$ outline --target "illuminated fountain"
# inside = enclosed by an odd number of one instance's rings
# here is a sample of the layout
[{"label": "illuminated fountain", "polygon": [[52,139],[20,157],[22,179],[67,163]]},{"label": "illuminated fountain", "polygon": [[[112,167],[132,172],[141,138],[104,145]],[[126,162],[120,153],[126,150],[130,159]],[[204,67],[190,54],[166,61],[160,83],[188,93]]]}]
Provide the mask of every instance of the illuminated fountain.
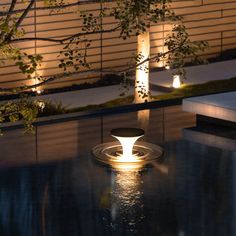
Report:
[{"label": "illuminated fountain", "polygon": [[111,130],[111,135],[116,138],[120,142],[111,142],[98,145],[93,148],[92,152],[95,157],[100,161],[107,164],[111,165],[114,169],[127,169],[125,170],[134,169],[138,169],[148,163],[153,161],[161,156],[163,152],[162,148],[156,145],[150,143],[137,141],[141,137],[144,135],[144,130],[137,128],[119,128]]},{"label": "illuminated fountain", "polygon": [[141,181],[142,169],[146,164],[151,162],[155,166],[154,160],[158,159],[162,155],[163,151],[161,147],[150,143],[137,141],[140,137],[144,136],[144,130],[137,128],[119,128],[111,130],[111,136],[117,139],[119,141],[110,142],[98,145],[93,148],[92,152],[96,159],[112,167],[111,190],[109,195],[111,199],[110,213],[111,221],[108,220],[109,224],[108,227],[111,227],[117,234],[122,235],[124,234],[119,230],[125,228],[127,232],[132,232],[132,234],[138,233],[138,228],[142,225],[145,218],[143,207],[143,182]]}]

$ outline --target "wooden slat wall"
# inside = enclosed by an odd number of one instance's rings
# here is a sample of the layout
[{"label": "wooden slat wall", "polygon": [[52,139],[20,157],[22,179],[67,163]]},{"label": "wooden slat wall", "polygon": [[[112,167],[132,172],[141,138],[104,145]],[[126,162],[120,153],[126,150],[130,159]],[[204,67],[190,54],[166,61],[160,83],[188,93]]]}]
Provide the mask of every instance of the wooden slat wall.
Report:
[{"label": "wooden slat wall", "polygon": [[[224,50],[236,47],[236,0],[186,0],[182,1],[178,0],[173,2],[173,6],[177,13],[184,16],[184,21],[190,35],[193,40],[207,40],[211,47],[208,51],[203,54],[207,57],[213,57],[218,55]],[[91,64],[91,69],[110,68],[118,69],[130,62],[130,58],[135,54],[136,48],[136,37],[132,37],[125,41],[119,37],[119,32],[113,32],[88,36],[92,41],[92,45],[88,52],[88,60]],[[74,12],[72,8],[66,11],[50,13],[50,11],[32,11],[22,24],[26,32],[26,36],[30,36],[59,38],[72,35],[80,31],[81,27],[81,20],[78,13]],[[18,43],[17,46],[32,54],[41,53],[44,57],[43,62],[38,71],[41,74],[47,76],[53,75],[61,72],[57,65],[58,61],[57,56],[64,46],[55,43],[38,41],[31,42],[26,42]],[[0,67],[0,87],[12,87],[24,84],[31,84],[35,82],[25,78],[19,71],[13,62],[7,62]],[[163,46],[164,36],[169,33],[170,25],[163,25],[155,26],[151,26],[151,50],[152,54],[159,52],[164,50]],[[87,81],[93,81],[101,76],[97,74],[90,73],[85,75],[77,75],[47,84],[47,88],[67,86],[72,84],[76,84]],[[100,11],[100,3],[96,3],[80,6],[81,9],[92,10],[94,14],[98,16]],[[102,22],[104,28],[111,28],[114,23],[114,19],[107,17]],[[0,8],[9,4],[11,0],[1,0]],[[154,64],[153,62],[152,67],[159,66],[163,66],[164,63]],[[25,7],[25,3],[21,3],[16,7],[21,8]],[[36,2],[37,7],[42,5],[42,0]],[[108,7],[113,3],[105,3]]]}]

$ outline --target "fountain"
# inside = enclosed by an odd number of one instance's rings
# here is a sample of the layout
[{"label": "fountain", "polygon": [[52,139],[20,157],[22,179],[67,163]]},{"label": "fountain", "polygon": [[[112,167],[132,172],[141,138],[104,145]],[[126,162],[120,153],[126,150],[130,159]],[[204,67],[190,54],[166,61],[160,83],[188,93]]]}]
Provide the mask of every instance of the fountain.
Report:
[{"label": "fountain", "polygon": [[102,162],[111,166],[116,169],[124,169],[128,170],[139,169],[146,164],[151,162],[155,160],[161,156],[164,150],[160,147],[151,143],[136,141],[144,135],[144,130],[137,128],[117,128],[112,130],[111,131],[111,136],[115,137],[119,142],[115,141],[101,144],[96,146],[91,150],[96,159]]},{"label": "fountain", "polygon": [[91,150],[96,159],[112,167],[111,171],[112,175],[110,195],[111,199],[111,205],[110,212],[111,222],[109,225],[115,232],[119,232],[120,225],[121,226],[125,227],[128,232],[132,232],[132,234],[138,232],[139,225],[142,225],[145,216],[143,213],[143,182],[141,181],[142,169],[146,164],[152,162],[160,157],[163,153],[163,149],[156,145],[150,143],[138,141],[136,141],[144,135],[144,130],[137,128],[118,128],[111,130],[111,136],[117,139],[119,141],[104,143],[96,146]]}]

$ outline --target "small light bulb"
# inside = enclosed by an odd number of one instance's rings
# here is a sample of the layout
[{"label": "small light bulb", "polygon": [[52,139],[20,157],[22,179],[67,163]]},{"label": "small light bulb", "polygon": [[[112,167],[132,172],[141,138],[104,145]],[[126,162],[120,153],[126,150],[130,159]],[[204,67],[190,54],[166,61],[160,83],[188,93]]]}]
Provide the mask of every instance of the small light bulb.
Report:
[{"label": "small light bulb", "polygon": [[168,66],[167,64],[165,67],[166,70],[169,70],[170,68],[169,64]]},{"label": "small light bulb", "polygon": [[38,93],[36,94],[41,94],[42,91],[40,90],[35,91]]}]

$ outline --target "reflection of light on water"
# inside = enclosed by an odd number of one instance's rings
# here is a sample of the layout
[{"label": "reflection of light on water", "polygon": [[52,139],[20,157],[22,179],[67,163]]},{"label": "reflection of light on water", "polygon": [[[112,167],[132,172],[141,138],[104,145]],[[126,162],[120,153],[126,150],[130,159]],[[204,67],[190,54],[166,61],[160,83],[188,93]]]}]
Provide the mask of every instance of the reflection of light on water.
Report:
[{"label": "reflection of light on water", "polygon": [[[141,171],[145,165],[157,159],[162,155],[163,151],[159,146],[150,143],[140,142],[135,143],[138,139],[144,135],[144,130],[137,128],[117,128],[112,130],[111,131],[111,135],[119,140],[120,143],[114,142],[106,143],[95,146],[92,151],[93,155],[100,161],[104,163],[109,164],[112,168],[111,202],[110,211],[111,222],[109,226],[117,231],[118,234],[119,229],[124,229],[127,231],[138,232],[139,223],[144,219],[142,197],[143,193],[141,189],[142,183],[140,176]],[[149,111],[145,111],[147,115],[149,116]],[[106,223],[106,217],[102,218]]]},{"label": "reflection of light on water", "polygon": [[152,166],[158,171],[163,174],[167,175],[169,172],[169,171],[168,167],[164,165],[160,165],[154,162],[152,162]]},{"label": "reflection of light on water", "polygon": [[150,110],[141,110],[137,112],[137,118],[139,126],[143,129],[146,130],[148,129],[149,122],[150,116]]},{"label": "reflection of light on water", "polygon": [[142,186],[142,182],[140,177],[140,172],[132,170],[126,171],[128,170],[120,170],[113,173],[112,190],[111,195],[112,199],[111,212],[112,221],[115,227],[117,227],[122,223],[122,228],[125,227],[129,231],[136,231],[137,224],[141,222],[144,217],[143,212],[143,208],[142,197],[143,193],[141,188]]}]

